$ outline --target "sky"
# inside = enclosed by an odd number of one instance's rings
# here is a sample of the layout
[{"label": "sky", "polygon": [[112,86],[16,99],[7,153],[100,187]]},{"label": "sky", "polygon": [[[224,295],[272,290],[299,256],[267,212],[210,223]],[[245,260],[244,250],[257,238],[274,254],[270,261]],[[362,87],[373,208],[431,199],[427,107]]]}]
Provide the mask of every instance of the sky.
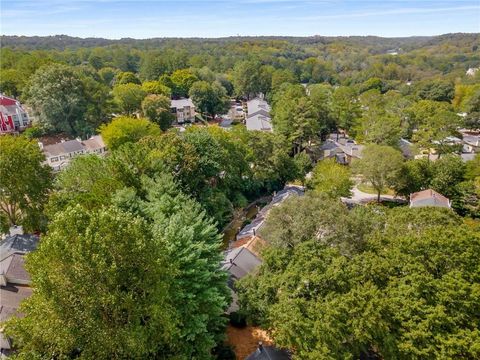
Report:
[{"label": "sky", "polygon": [[0,0],[0,34],[7,35],[41,36],[62,34],[81,37],[100,37],[112,39],[127,37],[141,39],[157,37],[209,37],[273,35],[304,36],[320,35],[325,36],[370,35],[390,37],[424,35],[436,35],[455,32],[480,32],[480,0],[380,0],[188,0],[151,0],[147,1],[113,0]]}]

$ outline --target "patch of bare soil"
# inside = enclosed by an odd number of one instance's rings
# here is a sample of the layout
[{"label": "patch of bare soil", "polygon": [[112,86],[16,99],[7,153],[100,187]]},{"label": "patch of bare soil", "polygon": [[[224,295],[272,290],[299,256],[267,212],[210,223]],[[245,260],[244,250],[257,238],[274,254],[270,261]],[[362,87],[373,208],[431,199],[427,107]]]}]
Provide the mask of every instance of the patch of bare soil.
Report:
[{"label": "patch of bare soil", "polygon": [[256,350],[260,341],[265,345],[273,345],[273,342],[266,331],[263,330],[258,327],[249,326],[242,328],[237,328],[230,325],[227,328],[227,342],[234,347],[235,354],[238,360],[243,360],[249,355]]}]

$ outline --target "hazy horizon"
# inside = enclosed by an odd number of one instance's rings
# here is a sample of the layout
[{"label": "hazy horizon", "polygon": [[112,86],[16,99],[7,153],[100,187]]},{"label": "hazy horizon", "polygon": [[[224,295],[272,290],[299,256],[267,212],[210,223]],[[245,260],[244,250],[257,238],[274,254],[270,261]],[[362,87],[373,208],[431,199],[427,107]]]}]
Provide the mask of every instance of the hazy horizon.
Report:
[{"label": "hazy horizon", "polygon": [[457,1],[446,0],[432,1],[428,0],[412,1],[386,0],[382,1],[322,0],[318,1],[306,0],[257,0],[159,1],[102,0],[98,1],[84,0],[61,1],[57,0],[21,0],[13,2],[0,0],[1,35],[15,36],[46,36],[65,35],[84,38],[92,37],[116,40],[123,38],[143,39],[160,38],[207,38],[273,36],[307,37],[314,36],[372,36],[387,37],[436,36],[449,33],[480,33],[480,1],[465,0]]}]

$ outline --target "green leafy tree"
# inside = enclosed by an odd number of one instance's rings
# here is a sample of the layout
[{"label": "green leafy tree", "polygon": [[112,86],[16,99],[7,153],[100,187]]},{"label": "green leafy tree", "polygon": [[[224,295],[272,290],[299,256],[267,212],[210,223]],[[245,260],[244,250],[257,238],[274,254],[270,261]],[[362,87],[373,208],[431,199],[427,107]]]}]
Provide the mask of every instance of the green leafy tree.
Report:
[{"label": "green leafy tree", "polygon": [[22,305],[22,311],[26,316],[20,319],[13,319],[7,326],[7,333],[14,338],[21,354],[26,358],[73,357],[102,359],[137,358],[153,357],[167,353],[173,348],[177,335],[178,320],[175,316],[175,307],[169,297],[170,288],[167,261],[158,244],[152,240],[150,230],[144,220],[113,208],[103,208],[99,210],[86,210],[78,206],[68,208],[56,216],[49,229],[48,235],[43,237],[41,247],[27,258],[27,268],[32,278],[33,295]]},{"label": "green leafy tree", "polygon": [[215,115],[226,113],[228,110],[230,105],[230,101],[227,95],[225,88],[218,83],[211,83],[204,81],[198,81],[190,87],[189,95],[196,107],[201,112],[208,115],[212,118],[215,118]]},{"label": "green leafy tree", "polygon": [[[174,97],[187,97],[190,89],[193,84],[199,79],[194,75],[191,70],[187,69],[181,69],[173,72],[170,78],[173,85],[172,89]],[[167,84],[164,85],[168,86]]]},{"label": "green leafy tree", "polygon": [[51,185],[52,178],[50,166],[42,164],[45,159],[43,154],[39,148],[37,143],[29,140],[23,137],[17,137],[6,135],[0,137],[0,172],[2,180],[0,187],[0,215],[2,219],[2,223],[7,226],[18,225],[24,225],[25,229],[30,231],[41,229],[43,225],[43,206],[47,198]]},{"label": "green leafy tree", "polygon": [[143,100],[147,94],[140,85],[135,84],[131,83],[126,83],[128,84],[115,85],[112,92],[115,100],[118,106],[123,113],[130,115],[139,110],[141,106]]},{"label": "green leafy tree", "polygon": [[[337,243],[324,243],[317,240],[326,232],[310,225],[311,214],[316,215],[315,220],[325,222],[324,217],[329,215],[330,208],[321,213],[322,201],[317,202],[315,206],[301,204],[302,199],[289,200],[271,211],[271,215],[278,211],[275,220],[294,247],[269,247],[263,253],[263,264],[254,276],[250,276],[237,283],[240,293],[240,302],[247,313],[264,327],[270,329],[277,345],[295,349],[295,355],[303,359],[327,359],[372,357],[393,359],[475,358],[479,355],[478,311],[476,278],[478,271],[476,264],[479,260],[480,238],[477,229],[466,226],[448,209],[400,209],[388,210],[381,226],[371,228],[363,234],[364,246],[347,255],[343,253],[341,244],[352,240],[343,238],[344,224],[341,216],[327,234],[332,239],[338,239]],[[358,228],[375,211],[356,220]],[[278,235],[278,226],[271,229]],[[305,234],[305,228],[311,229],[309,234]]]},{"label": "green leafy tree", "polygon": [[305,180],[306,176],[310,171],[312,168],[312,161],[309,155],[305,152],[301,152],[301,153],[296,154],[293,159],[294,164],[296,169],[296,178],[300,180],[303,186],[305,184]]},{"label": "green leafy tree", "polygon": [[265,79],[265,75],[262,71],[262,67],[260,63],[256,61],[245,61],[241,62],[237,62],[234,67],[232,77],[235,93],[239,96],[250,98],[265,90],[265,82],[269,79]]},{"label": "green leafy tree", "polygon": [[32,109],[39,122],[43,127],[57,131],[62,131],[74,136],[80,135],[81,131],[85,126],[85,113],[87,109],[87,97],[85,91],[85,87],[79,75],[70,67],[58,64],[53,64],[39,69],[30,79],[28,86],[24,95],[28,104]]},{"label": "green leafy tree", "polygon": [[369,145],[362,151],[362,158],[354,163],[354,169],[363,176],[364,180],[368,181],[377,192],[377,201],[380,202],[380,195],[384,189],[390,186],[394,186],[396,178],[401,170],[403,162],[403,157],[400,152],[391,147],[382,145]]},{"label": "green leafy tree", "polygon": [[186,358],[209,359],[211,351],[215,344],[223,328],[225,321],[222,316],[227,305],[228,291],[226,284],[226,273],[220,269],[222,239],[213,222],[198,203],[178,191],[178,188],[170,176],[161,176],[154,180],[145,179],[144,186],[147,192],[148,201],[143,203],[142,207],[146,217],[152,224],[153,234],[155,243],[160,244],[168,261],[170,271],[173,275],[170,294],[179,322],[179,337],[177,340],[180,353]]},{"label": "green leafy tree", "polygon": [[101,135],[105,143],[109,149],[114,150],[126,143],[131,142],[136,142],[143,138],[143,137],[159,135],[161,131],[158,125],[146,119],[139,119],[128,117],[118,117],[113,119],[111,123],[102,125],[100,129]]},{"label": "green leafy tree", "polygon": [[282,69],[278,69],[274,71],[273,70],[272,77],[271,87],[274,91],[277,89],[284,83],[288,83],[293,84],[298,83],[298,79],[297,81],[295,74],[290,70],[286,69],[280,70]]},{"label": "green leafy tree", "polygon": [[332,104],[332,111],[335,117],[338,127],[348,132],[352,128],[356,121],[361,115],[361,111],[359,102],[358,102],[356,93],[352,88],[344,86],[340,86],[333,91]]},{"label": "green leafy tree", "polygon": [[414,133],[412,139],[418,142],[420,146],[428,149],[433,148],[441,155],[446,152],[450,152],[456,148],[449,146],[446,142],[446,138],[456,134],[457,128],[461,123],[461,119],[457,114],[453,112],[451,105],[444,102],[438,102],[430,100],[421,100],[412,106],[409,110],[413,127],[418,130]]},{"label": "green leafy tree", "polygon": [[113,82],[114,78],[115,78],[119,71],[117,69],[110,67],[105,67],[98,70],[98,73],[102,80],[105,85],[111,86]]},{"label": "green leafy tree", "polygon": [[422,99],[427,100],[439,101],[443,101],[450,102],[454,98],[455,92],[455,88],[453,83],[448,81],[442,80],[435,80],[431,81],[425,82],[419,84],[418,92],[418,96]]},{"label": "green leafy tree", "polygon": [[170,109],[170,104],[171,102],[169,98],[163,95],[148,95],[142,102],[142,107],[143,115],[147,118],[154,123],[158,124],[160,128],[164,131],[168,129],[171,125],[174,119],[174,117]]},{"label": "green leafy tree", "polygon": [[[284,87],[283,92],[275,94],[275,99],[272,110],[273,118],[273,124],[274,132],[284,137],[288,142],[292,144],[293,152],[295,155],[304,149],[319,141],[321,130],[326,124],[320,124],[317,112],[310,99],[306,96],[298,92],[298,86]],[[280,101],[276,99],[283,99]]]},{"label": "green leafy tree", "polygon": [[427,159],[424,158],[420,159],[411,160],[404,162],[396,180],[395,181],[394,188],[397,194],[407,197],[412,193],[427,189],[430,185],[431,180],[433,176],[433,170],[431,162]]},{"label": "green leafy tree", "polygon": [[133,72],[127,72],[121,72],[116,75],[115,80],[115,85],[130,84],[135,84],[140,85],[141,83],[140,81]]},{"label": "green leafy tree", "polygon": [[474,112],[467,114],[463,121],[464,122],[464,126],[468,129],[475,130],[473,131],[480,129],[480,112]]},{"label": "green leafy tree", "polygon": [[21,94],[22,90],[25,85],[25,80],[22,73],[15,69],[9,69],[3,70],[2,68],[2,75],[0,78],[0,92],[8,96],[12,96],[16,98]]},{"label": "green leafy tree", "polygon": [[308,185],[315,192],[321,194],[326,194],[326,195],[334,198],[341,197],[347,197],[351,196],[351,190],[354,184],[351,178],[351,173],[348,167],[346,167],[337,163],[332,159],[328,159],[318,162],[313,170],[311,179],[309,180]]},{"label": "green leafy tree", "polygon": [[163,95],[170,98],[172,94],[172,90],[168,87],[164,85],[159,81],[147,81],[143,83],[142,84],[142,88],[146,93],[150,94]]}]

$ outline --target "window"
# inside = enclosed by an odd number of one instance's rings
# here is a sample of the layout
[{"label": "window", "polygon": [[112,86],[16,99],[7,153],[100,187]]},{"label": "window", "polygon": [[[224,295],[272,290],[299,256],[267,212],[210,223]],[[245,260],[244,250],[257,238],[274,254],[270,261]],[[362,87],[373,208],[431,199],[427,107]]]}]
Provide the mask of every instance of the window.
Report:
[{"label": "window", "polygon": [[53,157],[49,160],[53,163],[54,162],[56,162],[58,161],[58,157]]}]

